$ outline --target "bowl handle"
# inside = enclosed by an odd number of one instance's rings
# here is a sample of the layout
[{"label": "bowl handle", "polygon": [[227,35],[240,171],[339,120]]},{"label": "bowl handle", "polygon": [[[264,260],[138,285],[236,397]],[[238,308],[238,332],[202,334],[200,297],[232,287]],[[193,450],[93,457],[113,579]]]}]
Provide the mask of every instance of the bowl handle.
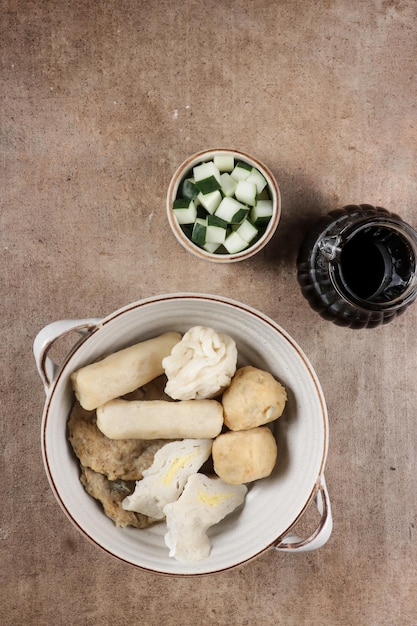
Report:
[{"label": "bowl handle", "polygon": [[33,346],[33,352],[38,371],[44,385],[45,391],[47,393],[57,374],[59,367],[48,355],[49,351],[57,340],[72,332],[77,332],[83,338],[94,330],[101,319],[90,318],[92,319],[72,320],[61,320],[53,322],[41,329],[35,338]]},{"label": "bowl handle", "polygon": [[274,548],[280,551],[293,552],[304,552],[316,550],[324,545],[330,537],[332,532],[333,524],[330,501],[328,492],[324,476],[322,476],[320,482],[319,488],[314,498],[315,503],[321,516],[321,519],[316,529],[309,538],[303,540],[296,535],[290,533],[280,539],[274,544]]}]

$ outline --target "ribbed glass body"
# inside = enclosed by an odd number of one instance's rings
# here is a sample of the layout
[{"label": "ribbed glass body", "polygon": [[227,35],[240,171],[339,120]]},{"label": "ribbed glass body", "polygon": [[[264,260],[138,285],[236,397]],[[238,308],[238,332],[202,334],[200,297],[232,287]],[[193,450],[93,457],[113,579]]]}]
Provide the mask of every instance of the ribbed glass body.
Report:
[{"label": "ribbed glass body", "polygon": [[346,206],[331,212],[321,219],[305,238],[300,248],[297,263],[297,276],[303,294],[310,304],[322,317],[339,325],[355,328],[371,328],[389,322],[403,312],[417,298],[417,232],[397,215],[383,208],[366,204]]}]

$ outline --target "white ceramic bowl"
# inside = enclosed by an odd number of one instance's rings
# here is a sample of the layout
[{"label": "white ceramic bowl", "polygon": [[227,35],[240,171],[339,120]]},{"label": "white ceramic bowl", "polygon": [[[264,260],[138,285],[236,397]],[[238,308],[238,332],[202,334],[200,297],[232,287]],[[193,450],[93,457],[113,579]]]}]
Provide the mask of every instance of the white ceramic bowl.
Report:
[{"label": "white ceramic bowl", "polygon": [[[232,300],[211,295],[193,294],[170,294],[150,298],[131,304],[103,319],[55,321],[40,331],[34,342],[35,361],[44,384],[47,397],[42,421],[41,436],[44,465],[53,493],[66,515],[84,536],[108,553],[130,564],[158,573],[182,575],[199,575],[224,570],[243,563],[271,547],[289,551],[317,549],[328,540],[332,527],[331,510],[323,475],[328,447],[328,421],[325,400],[317,377],[305,354],[292,338],[272,320],[256,310]],[[117,528],[103,513],[100,505],[85,492],[79,480],[79,467],[67,439],[66,424],[73,400],[70,379],[71,372],[107,353],[170,330],[183,332],[195,325],[206,325],[232,336],[238,347],[239,365],[250,364],[268,370],[284,384],[288,393],[288,402],[284,414],[275,424],[280,457],[271,477],[251,483],[244,506],[211,529],[212,550],[208,559],[195,563],[181,563],[169,557],[164,541],[165,524],[159,523],[144,530]],[[303,540],[292,535],[290,531],[314,499],[321,514],[320,523],[311,537]],[[47,354],[56,341],[74,330],[81,334],[79,340],[59,368]]]},{"label": "white ceramic bowl", "polygon": [[[265,247],[276,231],[281,215],[281,199],[279,187],[269,168],[255,158],[243,152],[224,148],[220,148],[202,151],[194,154],[187,158],[176,170],[169,184],[166,201],[167,218],[173,233],[180,244],[189,252],[202,259],[218,263],[227,263],[240,261],[252,257]],[[200,163],[212,159],[215,155],[234,155],[235,162],[242,161],[258,169],[266,179],[268,192],[273,204],[273,214],[262,236],[251,245],[243,251],[231,254],[225,254],[209,253],[192,242],[187,236],[178,223],[172,210],[173,202],[176,199],[181,182],[191,175],[193,167]]]}]

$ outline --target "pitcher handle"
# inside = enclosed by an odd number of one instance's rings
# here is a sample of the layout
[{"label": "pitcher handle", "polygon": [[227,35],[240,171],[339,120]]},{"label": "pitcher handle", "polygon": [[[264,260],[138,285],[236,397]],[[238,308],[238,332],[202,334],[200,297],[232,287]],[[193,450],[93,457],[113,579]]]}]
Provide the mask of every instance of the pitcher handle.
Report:
[{"label": "pitcher handle", "polygon": [[[33,352],[38,372],[43,383],[46,393],[56,377],[59,367],[48,355],[49,351],[57,340],[72,332],[77,332],[83,338],[97,328],[98,323],[102,320],[95,318],[75,320],[61,320],[50,323],[39,331],[35,338],[33,345]],[[74,347],[79,343],[75,342]]]},{"label": "pitcher handle", "polygon": [[274,548],[280,551],[291,552],[306,552],[315,550],[321,547],[327,542],[331,535],[333,527],[333,521],[329,496],[324,476],[322,475],[319,488],[314,498],[314,500],[321,517],[319,524],[311,536],[304,540],[294,534],[289,533],[274,544]]}]

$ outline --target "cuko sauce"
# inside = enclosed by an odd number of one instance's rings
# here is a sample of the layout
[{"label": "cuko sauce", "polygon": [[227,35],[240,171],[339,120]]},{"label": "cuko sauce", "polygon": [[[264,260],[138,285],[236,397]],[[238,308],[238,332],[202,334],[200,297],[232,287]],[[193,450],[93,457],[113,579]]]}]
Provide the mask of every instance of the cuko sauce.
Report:
[{"label": "cuko sauce", "polygon": [[417,232],[398,216],[380,207],[364,204],[360,205],[349,205],[331,212],[319,221],[302,243],[297,260],[298,279],[303,294],[313,308],[323,317],[339,325],[355,328],[368,328],[387,323],[403,312],[417,298]]}]

